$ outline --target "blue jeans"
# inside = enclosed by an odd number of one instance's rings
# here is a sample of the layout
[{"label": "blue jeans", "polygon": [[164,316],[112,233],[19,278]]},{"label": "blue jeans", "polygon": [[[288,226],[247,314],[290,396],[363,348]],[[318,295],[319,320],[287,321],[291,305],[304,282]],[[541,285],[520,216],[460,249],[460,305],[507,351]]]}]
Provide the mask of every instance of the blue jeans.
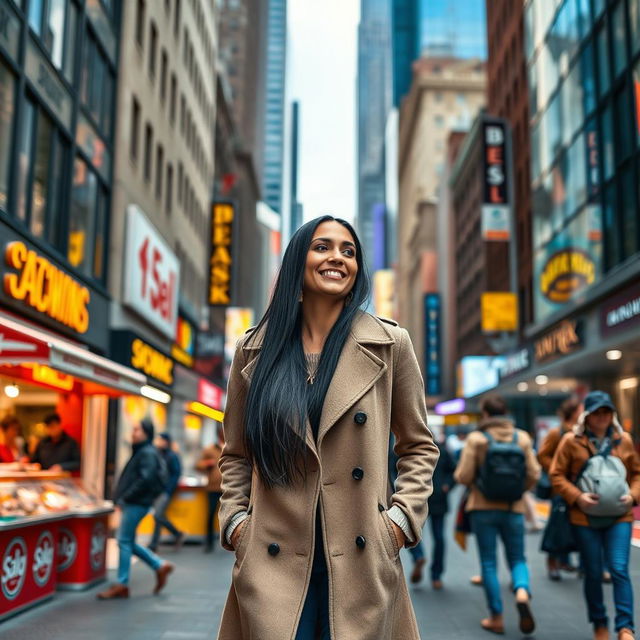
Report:
[{"label": "blue jeans", "polygon": [[575,526],[574,530],[580,551],[584,573],[584,593],[587,604],[589,620],[595,628],[609,625],[603,597],[602,578],[605,562],[611,575],[613,586],[613,593],[616,612],[615,621],[615,629],[634,628],[633,613],[633,592],[629,572],[629,565],[632,524],[628,522],[620,522],[607,528],[597,529],[586,526]]},{"label": "blue jeans", "polygon": [[149,511],[150,507],[125,503],[121,506],[122,512],[122,517],[117,537],[119,549],[119,563],[117,575],[117,580],[119,584],[127,585],[129,581],[131,558],[132,554],[137,556],[153,569],[157,570],[163,565],[163,561],[154,553],[148,549],[139,545],[135,541],[135,536],[138,525],[143,518]]},{"label": "blue jeans", "polygon": [[524,514],[501,510],[487,510],[485,511],[471,511],[470,516],[472,530],[477,541],[482,573],[483,583],[489,609],[492,615],[500,615],[503,610],[497,568],[497,537],[501,537],[505,550],[506,558],[511,571],[513,592],[522,587],[530,592],[529,571],[526,562],[524,550]]},{"label": "blue jeans", "polygon": [[295,638],[297,640],[330,640],[329,615],[329,598],[328,575],[326,571],[314,571],[311,575],[309,587]]},{"label": "blue jeans", "polygon": [[433,541],[433,557],[431,567],[431,581],[440,580],[444,570],[445,541],[444,532],[444,526],[445,514],[440,515],[432,515],[429,517]]}]

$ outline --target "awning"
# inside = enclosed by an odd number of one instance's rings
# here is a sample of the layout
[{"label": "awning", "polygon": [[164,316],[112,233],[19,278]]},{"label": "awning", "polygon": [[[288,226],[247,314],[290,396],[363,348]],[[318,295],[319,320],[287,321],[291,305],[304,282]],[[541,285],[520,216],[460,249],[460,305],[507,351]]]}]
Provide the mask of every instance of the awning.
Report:
[{"label": "awning", "polygon": [[135,371],[50,334],[28,326],[4,315],[0,315],[0,365],[18,365],[22,363],[35,363],[44,364],[65,373],[127,393],[139,395],[142,386],[148,384],[145,376]]}]

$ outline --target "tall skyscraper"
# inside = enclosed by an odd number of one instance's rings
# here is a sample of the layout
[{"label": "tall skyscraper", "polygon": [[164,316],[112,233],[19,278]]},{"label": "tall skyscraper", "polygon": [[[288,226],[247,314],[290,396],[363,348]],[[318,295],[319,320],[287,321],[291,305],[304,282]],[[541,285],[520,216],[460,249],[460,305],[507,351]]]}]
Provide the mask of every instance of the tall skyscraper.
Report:
[{"label": "tall skyscraper", "polygon": [[385,157],[384,148],[386,120],[392,105],[391,66],[391,13],[388,0],[361,0],[361,20],[358,32],[358,71],[357,94],[358,144],[358,213],[357,224],[369,263],[376,262],[374,243],[374,209],[385,202]]},{"label": "tall skyscraper", "polygon": [[477,58],[486,59],[486,33],[485,0],[466,0],[462,2],[458,0],[420,0],[420,48],[423,55],[429,55],[450,56],[460,58]]},{"label": "tall skyscraper", "polygon": [[264,149],[262,182],[263,199],[275,211],[282,215],[282,195],[284,160],[283,156],[284,144],[285,97],[286,55],[286,26],[287,0],[268,0],[267,54],[266,59],[266,104],[264,124]]}]

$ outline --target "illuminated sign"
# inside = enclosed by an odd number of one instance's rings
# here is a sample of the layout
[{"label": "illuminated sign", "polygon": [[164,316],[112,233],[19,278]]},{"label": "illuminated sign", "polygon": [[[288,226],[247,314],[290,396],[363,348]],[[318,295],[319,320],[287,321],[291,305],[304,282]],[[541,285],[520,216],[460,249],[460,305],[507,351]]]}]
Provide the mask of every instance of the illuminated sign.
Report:
[{"label": "illuminated sign", "polygon": [[31,365],[25,364],[24,366],[32,369],[32,377],[33,381],[45,384],[67,391],[72,391],[74,384],[74,380],[73,376],[59,372],[45,365],[35,363]]},{"label": "illuminated sign", "polygon": [[174,380],[174,362],[172,358],[136,335],[135,333],[125,330],[115,330],[111,332],[112,354],[113,359],[123,364],[143,373],[153,382],[165,387],[172,387]]},{"label": "illuminated sign", "polygon": [[556,303],[565,303],[572,297],[575,292],[593,283],[596,275],[596,267],[594,262],[586,251],[575,248],[567,248],[559,251],[550,256],[543,268],[539,280],[540,291],[550,301]]},{"label": "illuminated sign", "polygon": [[181,315],[178,316],[176,336],[174,344],[172,345],[171,354],[174,359],[186,367],[192,368],[194,364],[194,360],[196,339],[196,329],[195,325]]},{"label": "illuminated sign", "polygon": [[213,306],[225,306],[231,304],[232,243],[232,237],[234,214],[234,206],[230,203],[219,202],[214,204],[212,208],[211,247],[209,287],[209,304]]},{"label": "illuminated sign", "polygon": [[499,376],[501,380],[508,378],[521,372],[529,368],[532,361],[532,354],[530,346],[526,346],[516,351],[504,354],[504,362],[499,371]]},{"label": "illuminated sign", "polygon": [[[466,402],[462,397],[442,402],[435,405],[435,413],[441,416],[459,414],[464,413],[466,406]],[[431,423],[431,419],[429,419],[429,423]]]},{"label": "illuminated sign", "polygon": [[138,313],[165,336],[172,340],[175,336],[178,311],[178,286],[180,274],[180,263],[156,228],[150,223],[139,207],[132,205],[127,208],[127,218],[124,287],[124,303]]},{"label": "illuminated sign", "polygon": [[512,332],[517,330],[518,326],[518,313],[517,294],[509,292],[484,292],[481,296],[481,321],[482,331],[487,333],[502,332]]},{"label": "illuminated sign", "polygon": [[563,322],[534,343],[534,349],[535,359],[538,363],[553,359],[557,357],[567,355],[579,349],[583,346],[582,325],[582,321],[578,320],[568,320]]},{"label": "illuminated sign", "polygon": [[213,409],[221,409],[224,391],[219,387],[201,378],[198,382],[198,402],[199,402]]},{"label": "illuminated sign", "polygon": [[623,293],[614,297],[603,305],[600,314],[600,321],[601,333],[605,336],[612,335],[619,331],[624,330],[640,324],[640,285],[636,285]]},{"label": "illuminated sign", "polygon": [[484,172],[484,181],[482,213],[482,238],[487,241],[508,241],[510,237],[510,208],[508,188],[507,149],[507,129],[505,121],[484,121],[482,127],[482,137]]},{"label": "illuminated sign", "polygon": [[439,395],[442,391],[441,334],[441,308],[440,295],[437,293],[429,293],[424,295],[425,333],[425,387],[427,395]]},{"label": "illuminated sign", "polygon": [[88,307],[91,297],[89,289],[55,266],[47,259],[28,247],[22,241],[13,241],[6,246],[5,260],[8,267],[19,272],[4,274],[4,292],[15,300],[23,302],[39,312],[44,314],[81,334],[88,331],[90,319]]}]

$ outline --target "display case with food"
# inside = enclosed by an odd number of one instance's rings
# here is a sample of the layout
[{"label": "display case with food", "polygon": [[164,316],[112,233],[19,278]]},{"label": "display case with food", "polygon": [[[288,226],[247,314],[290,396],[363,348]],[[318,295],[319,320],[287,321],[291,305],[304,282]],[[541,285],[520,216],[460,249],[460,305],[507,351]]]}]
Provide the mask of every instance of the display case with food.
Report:
[{"label": "display case with food", "polygon": [[51,597],[56,588],[71,589],[84,589],[103,579],[106,573],[105,557],[108,514],[113,511],[112,503],[95,497],[82,486],[81,482],[64,473],[11,471],[0,474],[0,606],[0,620]]}]

